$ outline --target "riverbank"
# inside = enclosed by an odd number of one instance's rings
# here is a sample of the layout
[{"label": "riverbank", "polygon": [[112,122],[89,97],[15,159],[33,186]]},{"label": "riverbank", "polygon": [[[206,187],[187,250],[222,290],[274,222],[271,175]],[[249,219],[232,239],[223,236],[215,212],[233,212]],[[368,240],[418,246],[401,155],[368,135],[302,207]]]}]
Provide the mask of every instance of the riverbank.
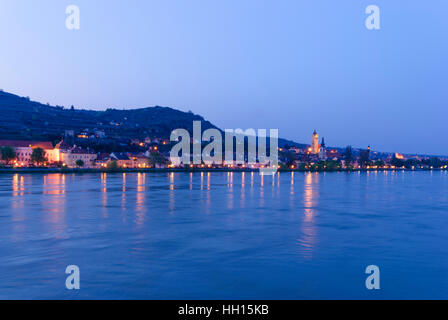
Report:
[{"label": "riverbank", "polygon": [[[79,173],[157,173],[186,172],[255,172],[259,173],[259,169],[241,168],[144,168],[126,168],[110,169],[88,168],[9,168],[0,168],[0,174],[16,174],[14,173],[31,174],[35,173],[37,174],[60,173],[68,174]],[[420,169],[394,168],[375,169],[347,169],[325,170],[295,169],[278,169],[277,172],[360,172],[391,171],[444,171],[448,170],[447,168]]]}]

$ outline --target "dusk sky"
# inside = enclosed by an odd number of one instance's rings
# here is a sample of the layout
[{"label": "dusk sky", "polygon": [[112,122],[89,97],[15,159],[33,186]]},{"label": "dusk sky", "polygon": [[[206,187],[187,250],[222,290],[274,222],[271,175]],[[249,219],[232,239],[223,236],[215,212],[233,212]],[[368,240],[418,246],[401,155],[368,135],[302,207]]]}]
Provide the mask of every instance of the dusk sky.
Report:
[{"label": "dusk sky", "polygon": [[[197,113],[221,128],[278,128],[281,137],[309,143],[314,128],[324,136],[328,146],[345,146],[366,147],[370,144],[374,150],[410,153],[448,154],[446,139],[448,132],[448,92],[446,79],[448,70],[448,2],[444,0],[415,1],[385,0],[325,0],[269,0],[147,0],[94,0],[0,0],[0,89],[44,103],[100,110],[108,107],[133,108],[160,105]],[[365,26],[366,6],[376,4],[381,10],[381,30],[368,30]],[[65,8],[72,4],[80,7],[80,30],[67,30]]]}]

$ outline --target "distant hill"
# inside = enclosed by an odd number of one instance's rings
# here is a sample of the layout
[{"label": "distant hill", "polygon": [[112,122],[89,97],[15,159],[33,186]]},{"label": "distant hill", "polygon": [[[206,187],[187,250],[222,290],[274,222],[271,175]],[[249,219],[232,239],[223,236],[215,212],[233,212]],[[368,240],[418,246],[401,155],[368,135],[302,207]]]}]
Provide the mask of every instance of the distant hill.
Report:
[{"label": "distant hill", "polygon": [[[159,106],[128,110],[108,109],[104,111],[83,110],[46,105],[33,101],[26,97],[22,97],[6,92],[0,91],[0,139],[29,140],[43,140],[56,141],[62,138],[65,130],[74,130],[76,134],[87,130],[92,133],[97,130],[104,131],[107,137],[111,139],[125,141],[131,139],[142,139],[146,137],[156,137],[168,139],[173,129],[182,128],[192,132],[192,121],[201,121],[203,130],[217,127],[200,116],[189,112],[183,112],[172,108]],[[302,147],[306,145],[283,139],[279,139],[279,146],[282,147],[286,145]]]},{"label": "distant hill", "polygon": [[4,92],[0,92],[0,139],[31,139],[35,140],[46,139],[54,140],[61,137],[66,130],[75,130],[75,132],[101,130],[105,132],[108,137],[123,139],[154,137],[169,138],[171,131],[177,128],[184,128],[191,131],[193,121],[201,121],[203,130],[216,127],[209,122],[205,120],[200,116],[192,113],[182,112],[171,108],[158,106],[146,108],[127,110],[108,109],[104,111],[69,109],[47,105],[32,101],[27,98]]}]

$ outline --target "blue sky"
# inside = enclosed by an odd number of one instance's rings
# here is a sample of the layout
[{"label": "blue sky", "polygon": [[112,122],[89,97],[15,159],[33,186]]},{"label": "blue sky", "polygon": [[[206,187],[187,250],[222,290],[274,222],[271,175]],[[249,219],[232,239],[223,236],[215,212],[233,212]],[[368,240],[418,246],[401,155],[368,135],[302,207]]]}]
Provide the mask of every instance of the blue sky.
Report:
[{"label": "blue sky", "polygon": [[[290,0],[265,1],[261,0],[125,0],[116,1],[96,0],[2,0],[0,4],[0,88],[45,103],[96,109],[109,107],[130,108],[163,105],[200,114],[222,128],[278,128],[280,136],[302,142],[308,142],[314,129],[324,136],[328,145],[365,147],[370,144],[375,150],[442,154],[448,154],[446,139],[448,131],[446,123],[448,91],[446,85],[448,50],[447,36],[448,26],[448,2],[443,0],[416,1]],[[381,30],[370,31],[365,28],[365,7],[375,3],[381,10]],[[71,4],[80,6],[81,28],[77,32],[65,28],[65,7]]]}]

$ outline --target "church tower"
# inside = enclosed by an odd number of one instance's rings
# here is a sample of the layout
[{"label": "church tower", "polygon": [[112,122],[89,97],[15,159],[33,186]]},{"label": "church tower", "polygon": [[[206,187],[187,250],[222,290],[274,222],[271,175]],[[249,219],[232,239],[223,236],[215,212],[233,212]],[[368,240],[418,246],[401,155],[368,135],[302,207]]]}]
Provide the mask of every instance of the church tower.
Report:
[{"label": "church tower", "polygon": [[319,140],[319,136],[315,129],[312,136],[312,141],[311,146],[312,150],[312,154],[318,154],[320,150]]},{"label": "church tower", "polygon": [[322,138],[322,141],[320,146],[319,157],[320,160],[327,160],[326,147],[324,138]]}]

